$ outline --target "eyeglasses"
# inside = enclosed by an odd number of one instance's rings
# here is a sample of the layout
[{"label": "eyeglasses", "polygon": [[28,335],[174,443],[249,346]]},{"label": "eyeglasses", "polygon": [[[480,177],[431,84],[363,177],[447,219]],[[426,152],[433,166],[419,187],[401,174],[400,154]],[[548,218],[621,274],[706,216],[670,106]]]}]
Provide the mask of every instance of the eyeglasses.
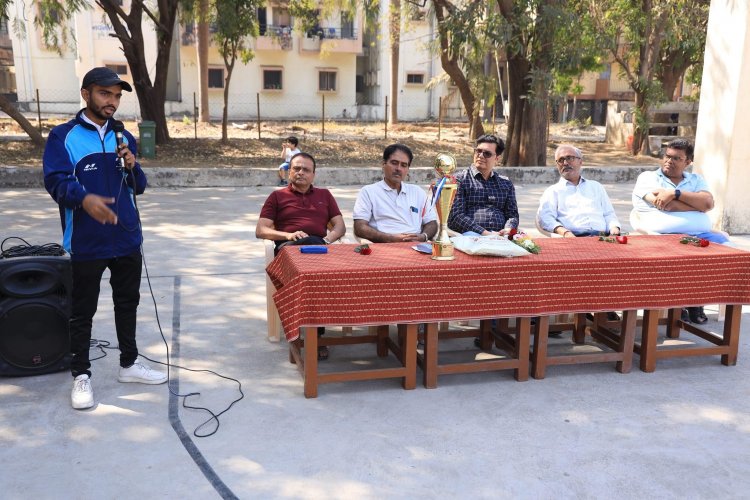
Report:
[{"label": "eyeglasses", "polygon": [[487,159],[488,159],[495,155],[491,152],[491,151],[479,148],[476,148],[474,152],[475,156],[480,155]]},{"label": "eyeglasses", "polygon": [[572,156],[568,155],[570,156],[564,156],[559,158],[555,160],[557,164],[562,165],[563,165],[566,161],[570,163],[576,160],[581,158],[576,156]]},{"label": "eyeglasses", "polygon": [[665,154],[664,156],[665,160],[670,160],[675,162],[679,162],[684,160],[686,159],[685,157],[668,155],[669,154]]}]

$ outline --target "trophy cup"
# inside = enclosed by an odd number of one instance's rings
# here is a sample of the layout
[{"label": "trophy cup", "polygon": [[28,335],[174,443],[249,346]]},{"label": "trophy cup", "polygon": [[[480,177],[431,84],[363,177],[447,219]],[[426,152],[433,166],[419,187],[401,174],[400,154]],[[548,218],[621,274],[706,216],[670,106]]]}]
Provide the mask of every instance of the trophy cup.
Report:
[{"label": "trophy cup", "polygon": [[434,195],[437,199],[435,204],[440,222],[440,227],[438,235],[432,244],[432,259],[437,260],[454,260],[454,247],[449,238],[447,222],[451,207],[453,203],[458,185],[452,174],[456,169],[456,162],[454,158],[447,154],[441,153],[435,158],[434,167],[440,179],[440,180],[434,188]]}]

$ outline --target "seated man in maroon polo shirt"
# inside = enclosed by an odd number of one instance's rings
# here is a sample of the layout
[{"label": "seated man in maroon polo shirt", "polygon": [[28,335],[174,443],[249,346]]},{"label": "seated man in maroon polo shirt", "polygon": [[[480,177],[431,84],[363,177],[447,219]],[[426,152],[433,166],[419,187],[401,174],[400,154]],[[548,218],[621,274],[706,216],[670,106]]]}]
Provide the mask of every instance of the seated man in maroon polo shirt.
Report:
[{"label": "seated man in maroon polo shirt", "polygon": [[[276,241],[275,255],[284,245],[311,245],[328,244],[342,237],[346,231],[344,220],[337,204],[331,193],[326,189],[313,187],[316,164],[314,158],[309,154],[302,152],[293,156],[290,161],[288,186],[271,193],[262,208],[256,228],[256,237]],[[318,346],[318,359],[323,360],[328,358],[328,346]],[[318,329],[318,335],[324,334],[324,327]]]},{"label": "seated man in maroon polo shirt", "polygon": [[275,240],[276,245],[275,254],[285,245],[311,245],[328,244],[342,237],[346,231],[344,220],[337,204],[331,193],[326,189],[312,187],[316,165],[314,158],[308,154],[303,152],[295,155],[290,159],[289,183],[286,188],[274,191],[265,202],[262,208],[256,228],[256,238]]}]

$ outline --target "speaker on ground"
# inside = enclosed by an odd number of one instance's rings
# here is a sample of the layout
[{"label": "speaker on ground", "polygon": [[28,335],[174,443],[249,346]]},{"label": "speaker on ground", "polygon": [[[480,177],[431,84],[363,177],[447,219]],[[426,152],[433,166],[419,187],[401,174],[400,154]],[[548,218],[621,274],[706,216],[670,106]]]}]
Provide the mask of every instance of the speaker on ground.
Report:
[{"label": "speaker on ground", "polygon": [[69,320],[71,311],[72,270],[69,255],[59,256],[31,256],[0,259],[0,376],[19,376],[39,374],[68,369],[70,360]]}]

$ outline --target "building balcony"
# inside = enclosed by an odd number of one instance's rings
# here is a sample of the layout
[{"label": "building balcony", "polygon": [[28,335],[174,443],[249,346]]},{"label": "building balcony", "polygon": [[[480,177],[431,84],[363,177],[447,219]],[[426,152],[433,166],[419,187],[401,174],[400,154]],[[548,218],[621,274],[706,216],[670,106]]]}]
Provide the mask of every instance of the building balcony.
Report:
[{"label": "building balcony", "polygon": [[309,31],[305,36],[301,37],[300,48],[303,51],[321,51],[331,53],[353,53],[357,54],[362,52],[362,39],[354,28],[350,27],[341,28],[325,27],[320,27]]},{"label": "building balcony", "polygon": [[292,50],[293,46],[292,31],[290,27],[286,26],[278,26],[268,25],[261,28],[261,35],[255,39],[255,51],[262,51]]}]

